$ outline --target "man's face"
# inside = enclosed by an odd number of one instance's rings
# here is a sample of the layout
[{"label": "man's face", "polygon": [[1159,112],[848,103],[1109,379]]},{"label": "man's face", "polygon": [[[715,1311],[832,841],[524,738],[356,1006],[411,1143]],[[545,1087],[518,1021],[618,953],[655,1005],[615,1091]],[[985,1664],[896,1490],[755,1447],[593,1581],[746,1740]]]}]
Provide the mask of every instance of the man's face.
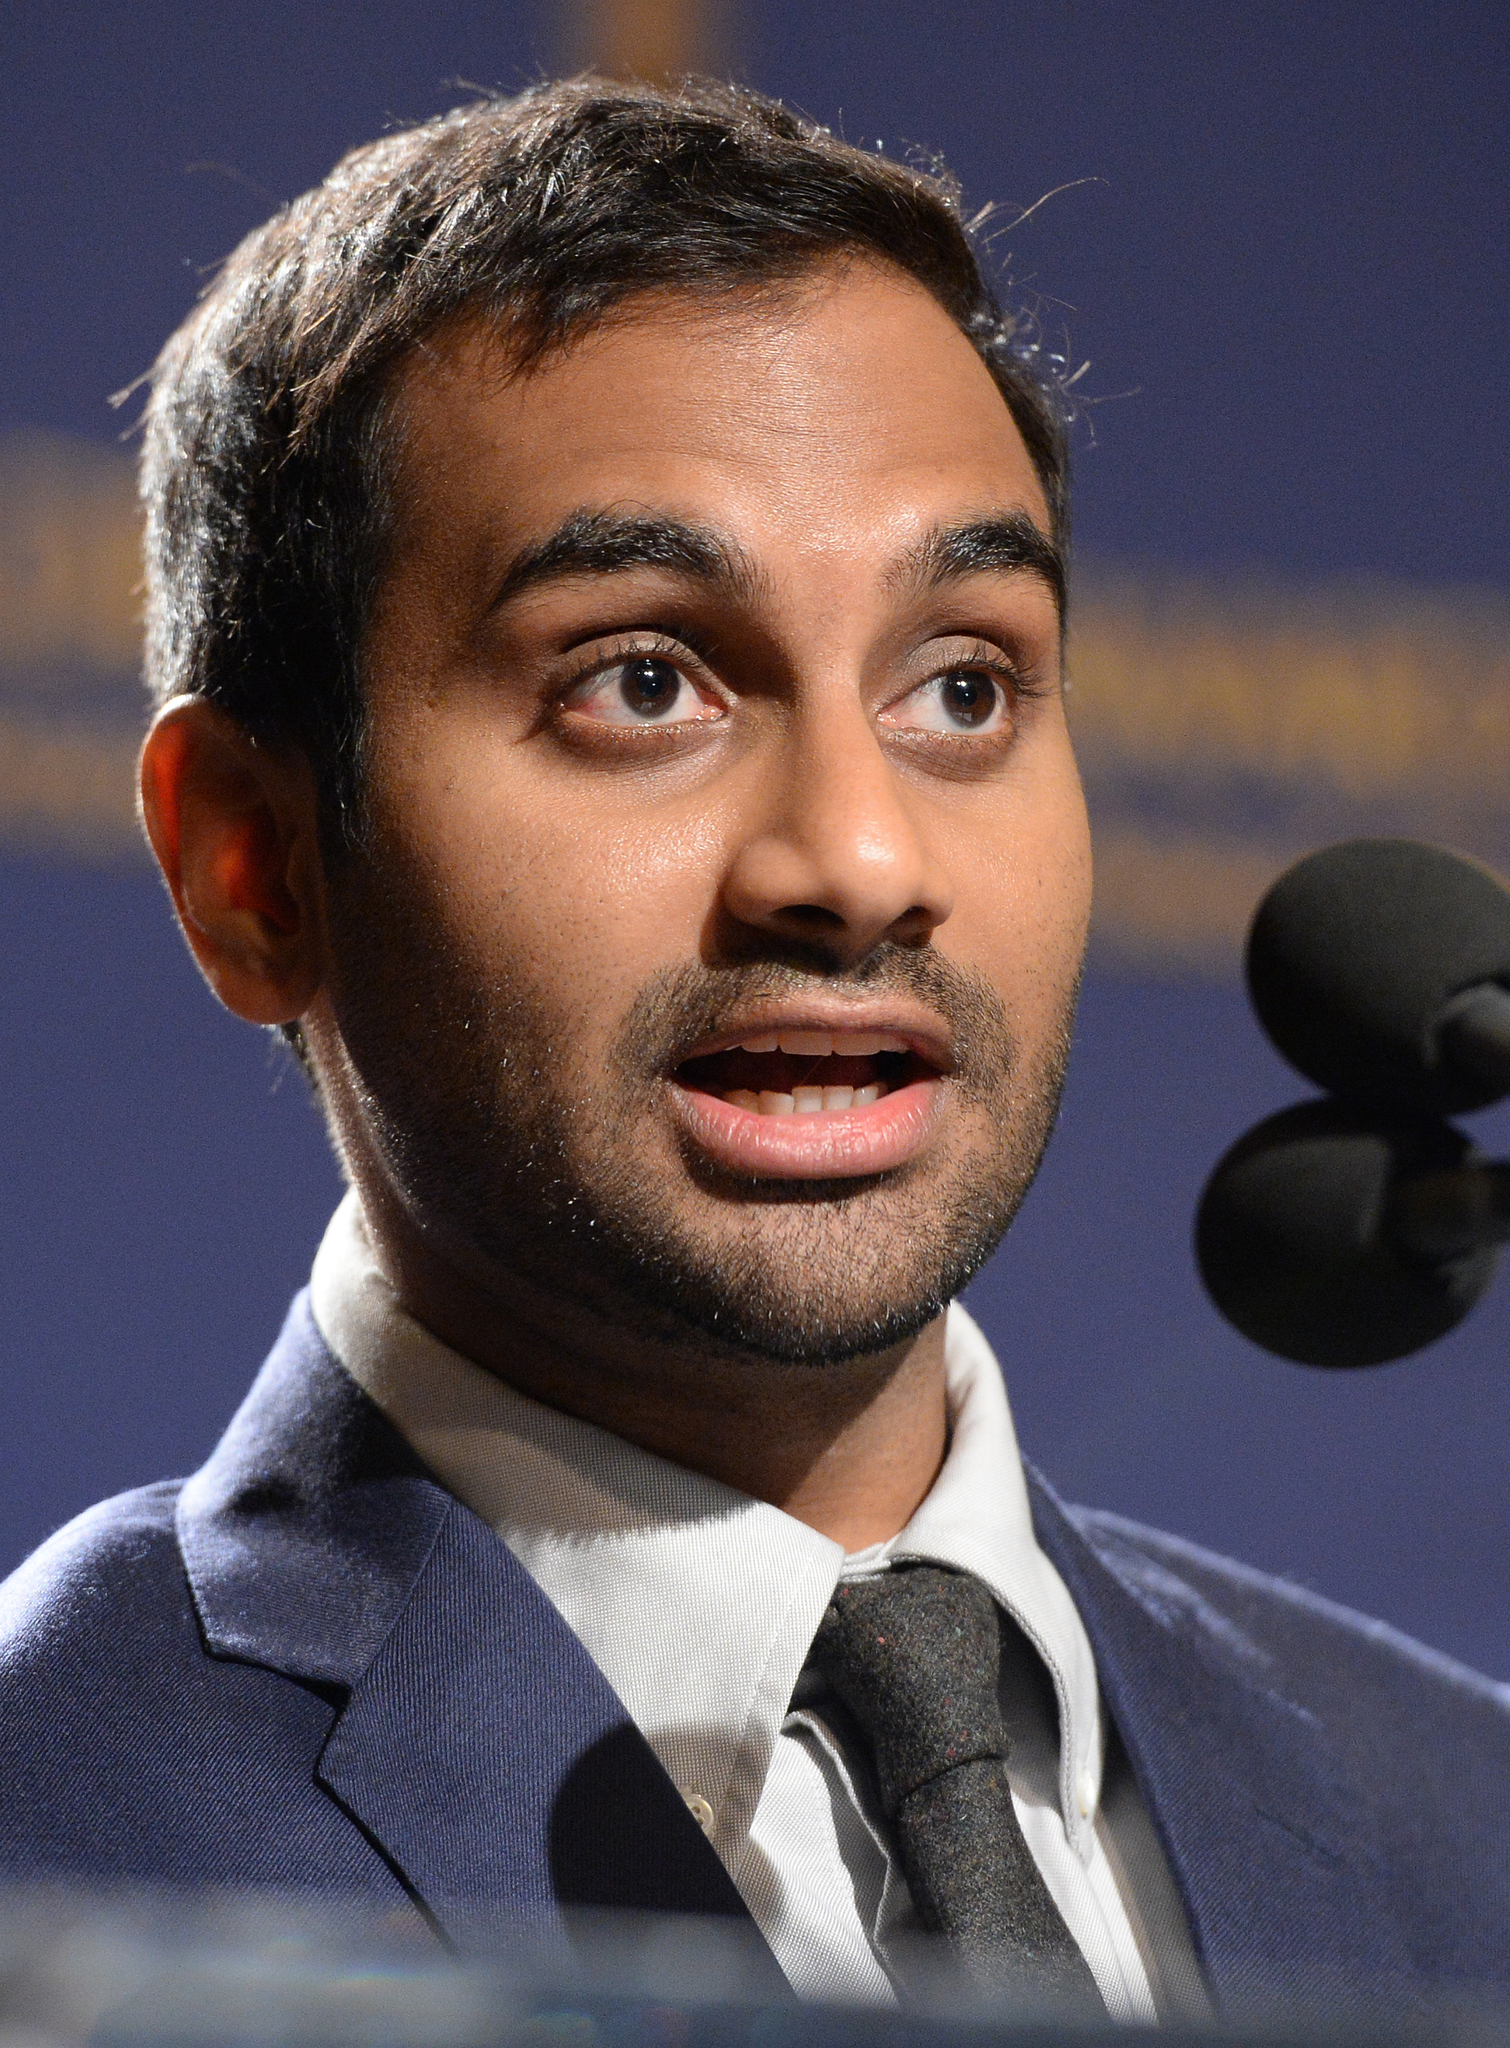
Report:
[{"label": "man's face", "polygon": [[1053,1120],[1088,909],[1089,843],[1060,697],[1059,614],[1038,554],[1047,511],[1021,436],[977,354],[928,295],[896,273],[858,263],[732,302],[649,296],[525,377],[480,326],[459,326],[416,354],[397,392],[403,448],[396,537],[370,636],[369,842],[332,883],[331,1012],[350,1063],[336,1106],[348,1152],[384,1176],[415,1225],[470,1266],[560,1288],[643,1331],[787,1358],[854,1356],[922,1328],[997,1242],[1027,1187]]}]

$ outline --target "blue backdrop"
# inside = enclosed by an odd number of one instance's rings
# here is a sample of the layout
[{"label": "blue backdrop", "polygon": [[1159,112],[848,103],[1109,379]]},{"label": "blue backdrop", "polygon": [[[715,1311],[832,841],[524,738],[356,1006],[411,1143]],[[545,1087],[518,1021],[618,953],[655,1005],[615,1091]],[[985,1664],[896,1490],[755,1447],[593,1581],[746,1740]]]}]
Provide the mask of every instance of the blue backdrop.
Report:
[{"label": "blue backdrop", "polygon": [[[1120,0],[873,0],[864,10],[754,0],[731,16],[731,57],[742,73],[866,139],[945,148],[974,198],[1020,205],[1078,179],[998,244],[1099,399],[1079,440],[1080,540],[1091,555],[1178,570],[1369,574],[1507,587],[1505,312],[1510,186],[1504,142],[1510,27],[1502,5],[1120,4]],[[972,1295],[1006,1363],[1025,1444],[1067,1492],[1167,1525],[1360,1605],[1508,1677],[1507,1314],[1500,1290],[1461,1333],[1416,1362],[1335,1379],[1265,1359],[1226,1331],[1200,1298],[1187,1251],[1190,1211],[1204,1172],[1242,1127],[1299,1092],[1261,1043],[1235,988],[1119,975],[1104,966],[1090,979],[1063,1127],[1016,1232]],[[202,992],[146,869],[97,870],[15,854],[0,860],[0,1126],[3,1130],[0,1400],[9,1426],[0,1474],[0,1563],[102,1491],[193,1465],[229,1412],[305,1271],[338,1182],[300,1076]],[[0,74],[8,201],[0,308],[0,424],[108,437],[119,428],[104,399],[142,370],[219,253],[350,144],[449,102],[458,78],[513,86],[556,58],[557,30],[542,12],[495,4],[267,0],[255,10],[186,0],[59,0],[6,16]],[[1502,1114],[1479,1120],[1487,1142],[1510,1145]]]}]

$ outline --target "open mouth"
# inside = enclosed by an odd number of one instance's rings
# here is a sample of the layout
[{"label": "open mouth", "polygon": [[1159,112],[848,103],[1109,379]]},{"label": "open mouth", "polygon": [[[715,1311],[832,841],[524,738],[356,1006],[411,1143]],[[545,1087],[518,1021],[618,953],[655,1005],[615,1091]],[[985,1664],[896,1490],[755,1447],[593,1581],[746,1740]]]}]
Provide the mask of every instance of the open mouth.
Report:
[{"label": "open mouth", "polygon": [[752,1034],[740,1043],[684,1062],[673,1075],[679,1084],[745,1111],[769,1118],[860,1111],[917,1081],[938,1080],[939,1072],[898,1036],[882,1032],[801,1029]]},{"label": "open mouth", "polygon": [[946,1110],[945,1074],[951,1070],[947,1034],[924,1030],[826,1028],[808,1023],[786,1027],[779,1024],[750,1027],[736,1041],[694,1052],[673,1069],[670,1102],[685,1138],[709,1163],[757,1180],[824,1182],[882,1174],[906,1165],[927,1148]]}]

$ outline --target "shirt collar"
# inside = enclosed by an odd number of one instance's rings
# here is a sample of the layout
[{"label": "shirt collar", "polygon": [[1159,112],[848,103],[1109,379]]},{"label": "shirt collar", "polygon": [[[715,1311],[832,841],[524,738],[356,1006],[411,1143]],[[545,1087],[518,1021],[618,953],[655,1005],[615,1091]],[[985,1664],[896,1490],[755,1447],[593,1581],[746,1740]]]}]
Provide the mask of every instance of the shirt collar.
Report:
[{"label": "shirt collar", "polygon": [[1060,1802],[1068,1837],[1087,1856],[1100,1782],[1101,1743],[1096,1676],[1089,1643],[1064,1583],[1037,1544],[1004,1384],[987,1340],[962,1307],[950,1307],[945,1350],[951,1417],[951,1446],[934,1488],[892,1542],[847,1561],[839,1545],[779,1510],[523,1395],[445,1345],[403,1310],[374,1260],[354,1190],[338,1206],[313,1265],[313,1315],[332,1351],[447,1488],[496,1530],[580,1637],[730,1866],[741,1855],[791,1695],[820,1619],[842,1574],[912,1558],[945,1564],[979,1576],[1034,1643],[1053,1677],[1061,1723]]}]

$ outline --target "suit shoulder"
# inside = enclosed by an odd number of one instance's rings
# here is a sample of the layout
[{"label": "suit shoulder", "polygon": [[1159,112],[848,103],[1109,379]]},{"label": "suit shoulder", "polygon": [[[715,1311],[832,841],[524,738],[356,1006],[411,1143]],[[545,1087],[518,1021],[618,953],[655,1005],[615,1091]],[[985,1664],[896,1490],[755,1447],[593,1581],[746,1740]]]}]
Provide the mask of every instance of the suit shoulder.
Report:
[{"label": "suit shoulder", "polygon": [[182,1481],[164,1481],[100,1502],[64,1526],[35,1551],[0,1586],[0,1677],[56,1655],[67,1642],[107,1631],[119,1643],[129,1619],[139,1623],[152,1614],[185,1615],[192,1604],[173,1522]]},{"label": "suit shoulder", "polygon": [[315,1764],[336,1712],[330,1701],[273,1670],[213,1656],[206,1647],[174,1522],[179,1485],[167,1482],[102,1503],[63,1528],[0,1587],[0,1882],[41,1875],[102,1883],[294,1885],[325,1882],[368,1890],[390,1884],[373,1854],[315,1782]]},{"label": "suit shoulder", "polygon": [[1244,1661],[1257,1661],[1302,1682],[1380,1686],[1397,1697],[1434,1698],[1446,1711],[1456,1706],[1490,1726],[1501,1724],[1510,1743],[1510,1686],[1496,1681],[1392,1627],[1291,1582],[1219,1555],[1187,1540],[1103,1511],[1073,1508],[1066,1512],[1104,1565],[1160,1620],[1175,1630],[1203,1634],[1232,1650]]}]

